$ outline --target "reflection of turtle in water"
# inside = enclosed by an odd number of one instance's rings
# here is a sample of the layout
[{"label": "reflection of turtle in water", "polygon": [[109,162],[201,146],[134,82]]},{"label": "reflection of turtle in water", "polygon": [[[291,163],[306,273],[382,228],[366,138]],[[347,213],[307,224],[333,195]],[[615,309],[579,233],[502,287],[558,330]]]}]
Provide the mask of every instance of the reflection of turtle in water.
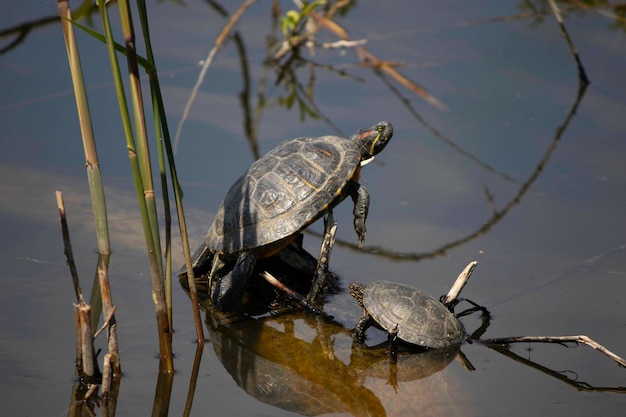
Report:
[{"label": "reflection of turtle in water", "polygon": [[384,281],[377,281],[366,286],[358,283],[350,283],[349,288],[350,294],[355,297],[365,312],[355,328],[355,338],[359,341],[363,341],[368,327],[374,324],[391,334],[408,343],[429,348],[443,348],[461,343],[465,336],[465,331],[462,324],[458,320],[442,303],[431,296],[415,288],[401,284]]},{"label": "reflection of turtle in water", "polygon": [[391,357],[383,344],[376,347],[365,347],[356,343],[352,348],[352,353],[350,361],[350,366],[354,372],[358,372],[363,380],[368,377],[386,381],[397,392],[400,382],[408,382],[426,378],[446,368],[459,352],[460,344],[452,345],[447,348],[416,351],[416,349],[401,349],[395,356]]},{"label": "reflection of turtle in water", "polygon": [[248,317],[238,321],[223,323],[225,318],[233,314],[213,311],[207,317],[209,337],[218,359],[239,386],[247,393],[262,402],[281,409],[307,416],[337,414],[359,416],[384,417],[386,413],[375,393],[360,384],[361,380],[339,356],[334,354],[339,338],[344,348],[350,348],[349,339],[344,327],[330,320],[325,320],[298,312],[254,319]]},{"label": "reflection of turtle in water", "polygon": [[[348,139],[334,136],[295,138],[284,142],[253,163],[245,173],[233,184],[219,208],[204,243],[196,252],[192,261],[194,269],[207,269],[205,264],[212,260],[210,277],[217,276],[217,280],[211,294],[215,307],[222,310],[235,308],[239,296],[256,264],[257,259],[272,255],[286,246],[309,225],[326,214],[349,194],[354,201],[354,225],[361,245],[365,237],[365,224],[369,203],[369,195],[366,189],[358,183],[362,163],[382,151],[391,138],[393,130],[389,122],[381,122],[372,127],[360,130]],[[215,275],[219,268],[230,272]]]},{"label": "reflection of turtle in water", "polygon": [[[234,320],[232,314],[213,310],[207,316],[209,339],[218,359],[240,388],[261,402],[306,416],[337,414],[376,417],[423,414],[419,413],[395,412],[398,408],[424,410],[443,406],[448,416],[466,415],[467,410],[458,402],[450,399],[464,397],[462,392],[450,393],[450,387],[455,386],[453,378],[445,377],[446,383],[424,383],[448,365],[454,357],[459,347],[418,352],[413,349],[400,349],[396,362],[392,363],[385,349],[368,348],[352,342],[349,329],[334,320],[310,315],[300,311],[255,319],[241,316]],[[399,390],[394,398],[389,396],[390,385]],[[466,414],[456,413],[461,407]]]}]

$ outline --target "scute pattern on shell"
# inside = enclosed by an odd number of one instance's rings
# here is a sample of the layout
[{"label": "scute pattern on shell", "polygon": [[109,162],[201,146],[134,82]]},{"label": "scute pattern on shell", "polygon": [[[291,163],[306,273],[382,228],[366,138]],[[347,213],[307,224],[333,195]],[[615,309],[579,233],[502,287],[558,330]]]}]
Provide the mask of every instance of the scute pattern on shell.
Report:
[{"label": "scute pattern on shell", "polygon": [[219,208],[214,221],[209,230],[207,237],[208,248],[212,251],[230,253],[262,247],[279,241],[297,233],[322,216],[344,198],[343,189],[356,172],[361,160],[359,151],[352,140],[335,136],[323,136],[314,138],[309,137],[292,139],[284,142],[252,164],[246,172],[233,184]]},{"label": "scute pattern on shell", "polygon": [[431,296],[417,289],[401,284],[384,281],[377,281],[366,286],[363,296],[364,307],[372,317],[385,331],[392,332],[397,325],[398,337],[407,342],[422,346],[434,348],[441,348],[460,343],[466,334],[462,325],[454,315],[440,302]]}]

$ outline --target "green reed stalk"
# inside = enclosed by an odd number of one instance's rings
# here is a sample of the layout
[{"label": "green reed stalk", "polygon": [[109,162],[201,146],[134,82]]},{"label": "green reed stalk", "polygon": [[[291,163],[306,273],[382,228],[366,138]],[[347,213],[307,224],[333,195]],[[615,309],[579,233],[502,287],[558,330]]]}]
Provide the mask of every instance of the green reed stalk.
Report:
[{"label": "green reed stalk", "polygon": [[86,161],[86,166],[89,186],[96,225],[97,240],[99,253],[110,254],[110,244],[108,232],[108,223],[106,211],[106,205],[96,146],[82,70],[79,54],[74,31],[70,22],[71,14],[67,0],[59,0],[58,2],[65,39],[70,69],[75,96]]},{"label": "green reed stalk", "polygon": [[[152,293],[155,306],[160,348],[160,369],[167,372],[173,372],[172,335],[165,294],[159,230],[154,191],[144,110],[135,43],[135,38],[130,8],[127,0],[119,0],[119,8],[126,49],[126,54],[128,63],[136,133],[138,142],[137,153],[133,148],[132,153],[139,157],[140,176],[147,215],[144,219],[144,230],[149,257],[152,280]],[[136,176],[135,181],[139,185],[139,180]],[[142,197],[139,205],[143,207]]]},{"label": "green reed stalk", "polygon": [[160,111],[158,102],[162,102],[154,58],[152,51],[149,33],[147,16],[145,4],[138,2],[139,13],[141,26],[146,53],[147,60],[151,67],[147,72],[149,79],[153,113],[154,127],[156,136],[157,148],[157,152],[164,210],[165,232],[165,252],[166,266],[165,273],[166,301],[169,321],[171,328],[173,319],[172,308],[172,277],[171,222],[171,212],[167,180],[163,140],[164,131],[167,132],[166,118],[165,113]]},{"label": "green reed stalk", "polygon": [[[163,133],[158,138],[163,141],[159,149],[164,145],[167,155],[177,210],[179,228],[187,272],[187,276],[195,323],[198,342],[204,342],[204,336],[201,317],[200,316],[195,280],[191,263],[191,255],[182,199],[183,195],[177,175],[173,149],[170,136],[158,78],[150,41],[149,28],[146,8],[144,0],[137,0],[138,8],[146,49],[147,59],[154,69],[148,71],[151,88],[156,127],[157,132]],[[171,278],[168,288],[171,293]],[[165,177],[163,174],[164,188],[165,191]],[[159,154],[159,160],[161,163],[161,154]],[[164,201],[166,195],[164,191]]]}]

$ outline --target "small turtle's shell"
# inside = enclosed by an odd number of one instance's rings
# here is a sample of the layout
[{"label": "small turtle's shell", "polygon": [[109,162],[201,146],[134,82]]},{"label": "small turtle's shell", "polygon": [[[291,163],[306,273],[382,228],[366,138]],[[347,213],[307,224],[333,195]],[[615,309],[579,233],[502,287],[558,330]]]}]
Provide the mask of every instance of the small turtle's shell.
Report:
[{"label": "small turtle's shell", "polygon": [[363,304],[365,309],[379,326],[388,332],[397,331],[397,336],[408,343],[433,348],[441,348],[460,343],[466,334],[462,325],[458,320],[442,303],[431,296],[415,288],[401,284],[384,281],[377,281],[366,286],[363,295]]},{"label": "small turtle's shell", "polygon": [[285,141],[252,164],[249,168],[233,185],[218,210],[215,219],[208,232],[206,241],[208,249],[214,252],[231,253],[247,250],[269,248],[280,247],[310,224],[324,215],[345,197],[345,188],[351,178],[358,180],[361,157],[359,150],[352,140],[335,136],[297,138]]}]

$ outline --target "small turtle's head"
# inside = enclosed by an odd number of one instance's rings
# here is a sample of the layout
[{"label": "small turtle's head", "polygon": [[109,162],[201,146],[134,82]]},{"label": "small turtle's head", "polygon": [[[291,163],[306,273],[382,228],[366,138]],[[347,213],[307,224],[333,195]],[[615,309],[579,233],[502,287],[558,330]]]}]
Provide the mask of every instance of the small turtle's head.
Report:
[{"label": "small turtle's head", "polygon": [[389,122],[383,121],[373,126],[373,127],[362,129],[356,133],[353,137],[358,144],[362,155],[362,160],[368,160],[383,150],[393,135],[393,127]]},{"label": "small turtle's head", "polygon": [[364,306],[363,301],[364,292],[365,288],[365,285],[355,282],[353,282],[349,284],[348,289],[351,296],[355,298],[361,307],[363,307]]}]

